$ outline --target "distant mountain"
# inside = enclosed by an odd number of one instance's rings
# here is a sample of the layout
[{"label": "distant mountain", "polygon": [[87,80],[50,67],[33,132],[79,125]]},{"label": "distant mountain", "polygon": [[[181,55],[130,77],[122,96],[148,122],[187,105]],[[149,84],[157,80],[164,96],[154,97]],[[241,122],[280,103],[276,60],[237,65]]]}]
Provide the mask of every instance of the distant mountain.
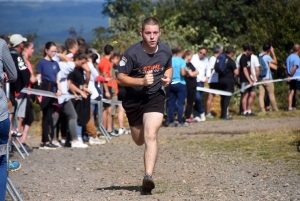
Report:
[{"label": "distant mountain", "polygon": [[74,28],[76,30],[77,34],[84,38],[86,41],[91,42],[94,38],[92,30],[97,27],[101,26],[106,27],[108,26],[108,18],[101,14],[103,7],[103,0],[97,1],[59,1],[53,2],[45,1],[31,2],[15,1],[3,2],[0,0],[0,22],[1,26],[0,30],[0,34],[12,34],[16,33],[23,34],[32,33],[36,32],[38,37],[34,42],[37,47],[44,45],[48,41],[52,41],[63,44],[66,38],[71,36],[68,32],[69,28]]}]

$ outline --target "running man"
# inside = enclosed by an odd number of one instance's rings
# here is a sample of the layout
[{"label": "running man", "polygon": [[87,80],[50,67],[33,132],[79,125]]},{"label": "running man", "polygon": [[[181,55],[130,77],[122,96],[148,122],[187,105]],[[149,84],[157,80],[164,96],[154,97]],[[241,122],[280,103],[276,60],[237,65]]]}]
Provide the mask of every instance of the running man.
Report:
[{"label": "running man", "polygon": [[151,192],[155,187],[152,177],[158,153],[158,142],[157,140],[158,130],[162,123],[164,111],[165,92],[160,88],[169,86],[172,79],[172,53],[170,48],[165,44],[158,41],[161,34],[160,25],[159,21],[155,18],[149,17],[143,21],[141,33],[143,40],[133,45],[126,50],[118,68],[118,80],[119,84],[125,86],[126,94],[122,103],[127,115],[132,135],[133,141],[139,146],[145,144],[144,159],[145,174],[142,185],[142,194],[151,194]]}]

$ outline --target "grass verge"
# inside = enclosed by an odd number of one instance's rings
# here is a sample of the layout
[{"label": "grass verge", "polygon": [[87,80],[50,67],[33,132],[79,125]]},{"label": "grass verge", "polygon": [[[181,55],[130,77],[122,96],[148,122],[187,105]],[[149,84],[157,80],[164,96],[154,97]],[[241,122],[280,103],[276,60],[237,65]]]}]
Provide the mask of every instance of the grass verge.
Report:
[{"label": "grass verge", "polygon": [[297,169],[300,173],[300,161],[299,163],[300,155],[299,151],[300,139],[300,130],[276,130],[278,131],[262,132],[253,132],[248,134],[242,135],[235,135],[234,137],[230,137],[219,139],[214,136],[208,136],[203,139],[199,141],[188,141],[188,145],[191,147],[195,147],[200,146],[206,150],[216,153],[216,152],[220,153],[233,154],[237,153],[242,154],[243,158],[248,159],[252,159],[255,157],[266,160],[272,163],[277,162],[281,162],[289,166],[294,169]]}]

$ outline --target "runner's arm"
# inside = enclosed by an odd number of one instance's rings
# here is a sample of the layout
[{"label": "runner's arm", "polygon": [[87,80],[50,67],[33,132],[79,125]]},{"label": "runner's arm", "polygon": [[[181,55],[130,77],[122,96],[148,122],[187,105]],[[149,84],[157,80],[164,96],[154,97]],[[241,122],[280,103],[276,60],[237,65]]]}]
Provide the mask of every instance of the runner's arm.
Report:
[{"label": "runner's arm", "polygon": [[[119,71],[118,76],[118,84],[119,84],[123,86],[145,86],[145,83],[144,78],[135,78],[131,77],[127,74],[121,73]],[[165,73],[165,76],[170,75]],[[171,67],[171,71],[172,73],[172,69]],[[170,69],[166,70],[166,73],[168,70]]]}]

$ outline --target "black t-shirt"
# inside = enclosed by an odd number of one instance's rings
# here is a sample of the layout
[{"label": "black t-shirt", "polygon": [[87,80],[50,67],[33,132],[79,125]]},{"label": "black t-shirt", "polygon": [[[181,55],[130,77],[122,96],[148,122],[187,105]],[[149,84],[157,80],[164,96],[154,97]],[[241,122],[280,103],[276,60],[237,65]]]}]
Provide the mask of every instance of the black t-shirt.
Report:
[{"label": "black t-shirt", "polygon": [[[191,88],[196,88],[197,86],[197,82],[196,77],[191,77],[187,75],[187,76],[184,77],[184,78],[186,82],[186,87],[190,89]],[[192,63],[187,63],[187,65],[186,65],[192,72],[196,71],[196,69],[193,65]]]},{"label": "black t-shirt", "polygon": [[142,42],[138,42],[127,49],[124,54],[118,67],[119,74],[120,73],[128,74],[130,77],[137,78],[143,78],[148,71],[152,71],[154,76],[154,83],[150,87],[146,86],[125,87],[127,93],[136,94],[153,94],[157,92],[161,87],[161,79],[164,74],[166,69],[172,66],[172,53],[170,48],[166,44],[159,42],[158,45],[158,51],[153,54],[149,54],[144,51],[142,47]]},{"label": "black t-shirt", "polygon": [[235,81],[234,76],[234,71],[237,67],[236,68],[236,64],[230,57],[226,57],[228,58],[228,61],[226,67],[227,73],[224,75],[220,74],[219,72],[218,76],[219,74],[219,83],[230,83],[234,84]]},{"label": "black t-shirt", "polygon": [[82,85],[83,86],[85,82],[84,77],[84,73],[82,68],[79,68],[75,67],[73,71],[74,72],[71,72],[68,76],[68,80],[71,80],[72,82],[77,88],[82,89]]},{"label": "black t-shirt", "polygon": [[244,70],[242,69],[247,68],[247,70],[250,77],[251,71],[250,61],[251,57],[249,57],[244,54],[243,54],[240,59],[240,82],[248,82],[248,80],[245,75],[244,72]]}]

